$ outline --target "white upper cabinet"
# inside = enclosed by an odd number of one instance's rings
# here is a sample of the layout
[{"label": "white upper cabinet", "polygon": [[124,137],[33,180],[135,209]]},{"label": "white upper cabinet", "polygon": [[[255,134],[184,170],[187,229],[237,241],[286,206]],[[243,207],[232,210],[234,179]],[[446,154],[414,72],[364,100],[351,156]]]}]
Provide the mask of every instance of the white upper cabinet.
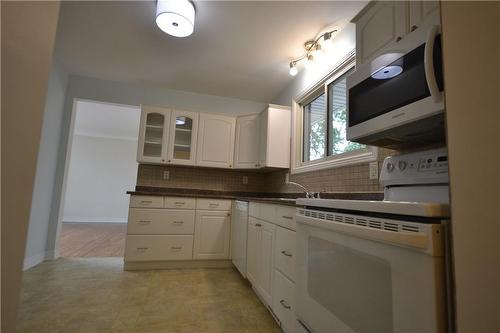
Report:
[{"label": "white upper cabinet", "polygon": [[401,40],[406,33],[406,13],[407,3],[398,1],[385,1],[371,3],[352,20],[356,25],[356,59],[357,65],[363,63],[370,61],[380,54],[384,47]]},{"label": "white upper cabinet", "polygon": [[196,165],[210,167],[233,168],[233,159],[235,136],[236,117],[232,117],[213,114],[207,114],[201,113],[199,116],[199,126],[197,148]]},{"label": "white upper cabinet", "polygon": [[259,157],[259,167],[285,168],[290,168],[291,124],[291,109],[288,107],[275,105],[271,105],[259,115],[260,119]]},{"label": "white upper cabinet", "polygon": [[140,129],[137,154],[137,161],[141,163],[165,163],[166,161],[169,131],[169,125],[171,113],[170,109],[146,106],[141,106],[141,112]]},{"label": "white upper cabinet", "polygon": [[234,161],[234,167],[237,168],[244,169],[259,168],[259,141],[260,137],[259,128],[259,114],[237,117],[236,126],[235,152]]},{"label": "white upper cabinet", "polygon": [[419,27],[437,24],[439,24],[440,19],[439,6],[439,1],[409,1],[409,14],[408,31],[411,32],[419,28]]},{"label": "white upper cabinet", "polygon": [[[351,21],[356,24],[356,65],[369,62],[385,52],[390,46],[394,46],[407,35],[421,27],[440,24],[439,1],[372,1]],[[397,51],[397,47],[393,49]]]},{"label": "white upper cabinet", "polygon": [[187,111],[173,110],[171,114],[169,141],[167,157],[167,163],[170,163],[180,165],[195,165],[196,161],[196,154],[197,138],[199,113]]}]

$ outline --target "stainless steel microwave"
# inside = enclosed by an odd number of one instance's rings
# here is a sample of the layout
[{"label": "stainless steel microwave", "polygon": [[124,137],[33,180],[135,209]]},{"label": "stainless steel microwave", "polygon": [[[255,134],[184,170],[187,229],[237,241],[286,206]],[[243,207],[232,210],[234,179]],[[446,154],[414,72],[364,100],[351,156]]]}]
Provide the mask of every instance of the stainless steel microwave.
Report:
[{"label": "stainless steel microwave", "polygon": [[443,74],[440,34],[440,27],[436,25],[423,29],[418,29],[386,49],[384,53],[370,62],[359,65],[353,73],[347,77],[348,99],[347,139],[353,141],[375,146],[398,148],[445,142],[444,121]]}]

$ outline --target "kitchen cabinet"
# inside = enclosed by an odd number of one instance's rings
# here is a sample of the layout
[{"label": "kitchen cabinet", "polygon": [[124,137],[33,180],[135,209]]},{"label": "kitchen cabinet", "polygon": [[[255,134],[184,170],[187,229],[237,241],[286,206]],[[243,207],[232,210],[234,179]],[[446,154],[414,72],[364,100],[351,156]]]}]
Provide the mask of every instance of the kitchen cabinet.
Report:
[{"label": "kitchen cabinet", "polygon": [[194,259],[229,259],[230,233],[230,214],[226,211],[212,211],[196,210],[196,217],[194,243]]},{"label": "kitchen cabinet", "polygon": [[156,163],[160,164],[166,162],[169,128],[171,113],[170,109],[146,106],[141,106],[141,115],[139,133],[137,156],[137,161],[141,163]]},{"label": "kitchen cabinet", "polygon": [[198,122],[199,114],[196,112],[173,110],[171,113],[171,117],[169,133],[169,142],[167,156],[167,163],[182,165],[195,165],[196,161],[196,148],[197,144]]},{"label": "kitchen cabinet", "polygon": [[259,124],[260,118],[258,114],[256,115],[242,116],[237,118],[236,123],[236,132],[235,147],[234,164],[235,168],[248,169],[259,168]]},{"label": "kitchen cabinet", "polygon": [[271,306],[272,302],[273,260],[275,232],[275,226],[270,223],[250,217],[249,224],[247,246],[247,276],[250,281],[262,299],[267,305]]},{"label": "kitchen cabinet", "polygon": [[408,31],[411,32],[419,28],[419,27],[426,26],[434,24],[439,24],[440,19],[439,18],[439,1],[409,1],[409,12]]},{"label": "kitchen cabinet", "polygon": [[276,105],[269,105],[269,107],[260,114],[259,129],[260,136],[259,141],[259,167],[284,168],[289,168],[290,166],[291,123],[291,109],[288,107]]},{"label": "kitchen cabinet", "polygon": [[390,44],[398,42],[406,33],[406,21],[407,3],[402,1],[385,1],[381,2],[372,2],[354,18],[352,22],[356,24],[356,61],[357,65],[368,62],[378,56],[383,49]]},{"label": "kitchen cabinet", "polygon": [[272,308],[277,318],[279,319],[282,330],[286,333],[291,333],[295,331],[295,324],[296,320],[295,315],[295,284],[277,270],[274,272],[273,295],[273,301]]},{"label": "kitchen cabinet", "polygon": [[233,168],[233,160],[235,136],[235,131],[236,119],[232,117],[213,114],[200,113],[199,118],[199,123],[197,149],[196,164],[198,166],[214,167],[229,168]]},{"label": "kitchen cabinet", "polygon": [[352,22],[356,24],[356,64],[368,63],[384,53],[398,52],[397,43],[417,29],[428,27],[432,25],[440,25],[439,1],[372,1],[357,15],[353,18]]},{"label": "kitchen cabinet", "polygon": [[296,237],[295,232],[282,227],[277,226],[276,229],[276,243],[274,256],[275,268],[286,276],[292,281],[295,281],[295,253]]}]

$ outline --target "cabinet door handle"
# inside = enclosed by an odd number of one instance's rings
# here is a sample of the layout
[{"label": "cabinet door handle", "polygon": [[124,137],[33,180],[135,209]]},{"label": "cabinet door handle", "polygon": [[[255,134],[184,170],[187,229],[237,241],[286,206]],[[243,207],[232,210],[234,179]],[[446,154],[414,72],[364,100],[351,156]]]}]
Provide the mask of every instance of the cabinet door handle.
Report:
[{"label": "cabinet door handle", "polygon": [[410,30],[411,30],[411,32],[415,31],[418,27],[417,25],[413,25]]},{"label": "cabinet door handle", "polygon": [[145,204],[146,203],[152,203],[152,200],[143,200],[140,202]]},{"label": "cabinet door handle", "polygon": [[283,300],[280,300],[280,304],[286,309],[291,309],[291,306],[289,305],[288,304],[285,300],[281,299]]},{"label": "cabinet door handle", "polygon": [[140,252],[143,252],[149,249],[148,247],[137,247],[136,250]]},{"label": "cabinet door handle", "polygon": [[293,255],[287,251],[285,250],[281,251],[282,254],[288,257],[292,257]]},{"label": "cabinet door handle", "polygon": [[174,224],[182,224],[185,222],[183,221],[173,221]]},{"label": "cabinet door handle", "polygon": [[173,246],[172,245],[171,250],[182,250],[182,246]]},{"label": "cabinet door handle", "polygon": [[291,216],[282,215],[282,218],[286,219],[293,220],[293,217]]},{"label": "cabinet door handle", "polygon": [[176,202],[173,204],[178,205],[183,205],[186,203],[184,202]]},{"label": "cabinet door handle", "polygon": [[396,38],[396,42],[398,42],[402,40],[402,38],[403,37],[399,36]]},{"label": "cabinet door handle", "polygon": [[141,224],[147,224],[152,222],[149,220],[139,220],[141,221],[137,221]]},{"label": "cabinet door handle", "polygon": [[257,228],[258,227],[262,227],[263,226],[259,223],[256,223]]},{"label": "cabinet door handle", "polygon": [[210,203],[209,206],[212,207],[217,207],[220,205],[217,203]]}]

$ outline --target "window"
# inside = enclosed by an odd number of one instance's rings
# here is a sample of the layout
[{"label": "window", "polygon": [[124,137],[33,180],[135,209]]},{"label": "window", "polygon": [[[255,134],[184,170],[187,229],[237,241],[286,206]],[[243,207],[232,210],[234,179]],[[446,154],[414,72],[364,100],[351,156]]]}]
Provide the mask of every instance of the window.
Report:
[{"label": "window", "polygon": [[292,173],[309,171],[376,160],[377,149],[354,142],[348,141],[346,137],[347,119],[347,91],[346,78],[353,71],[354,63],[354,56],[310,89],[294,102],[294,125],[292,159]]}]

